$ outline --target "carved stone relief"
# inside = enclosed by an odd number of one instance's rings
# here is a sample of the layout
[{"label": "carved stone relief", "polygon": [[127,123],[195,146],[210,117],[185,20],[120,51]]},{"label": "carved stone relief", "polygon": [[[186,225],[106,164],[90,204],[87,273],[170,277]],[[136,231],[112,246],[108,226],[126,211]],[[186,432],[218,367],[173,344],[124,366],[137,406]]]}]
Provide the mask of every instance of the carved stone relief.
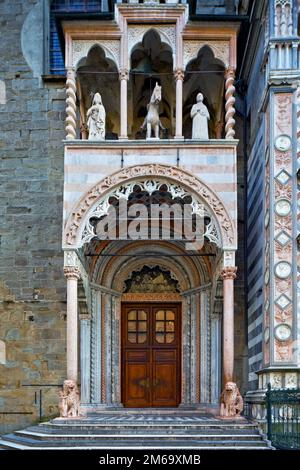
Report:
[{"label": "carved stone relief", "polygon": [[104,50],[106,57],[112,60],[116,64],[119,69],[120,67],[120,41],[117,39],[103,39],[101,40],[73,40],[72,47],[72,63],[73,67],[77,66],[80,60],[88,55],[89,51],[93,46],[98,45]]},{"label": "carved stone relief", "polygon": [[130,58],[131,53],[134,46],[142,42],[144,34],[148,31],[152,29],[158,32],[162,42],[168,44],[171,48],[174,55],[176,52],[176,38],[175,25],[169,25],[159,24],[151,25],[147,24],[141,25],[133,25],[129,24],[127,29],[128,39],[128,58]]},{"label": "carved stone relief", "polygon": [[154,267],[145,266],[139,271],[134,271],[129,279],[126,280],[124,284],[125,284],[124,293],[169,293],[179,293],[180,291],[178,280],[174,279],[170,271],[162,270],[158,265]]},{"label": "carved stone relief", "polygon": [[[70,215],[65,228],[64,240],[67,245],[77,245],[82,246],[83,243],[92,239],[95,235],[89,220],[92,216],[99,217],[107,213],[109,204],[107,194],[111,188],[114,193],[114,197],[127,197],[132,192],[133,186],[137,184],[137,180],[124,184],[128,180],[146,176],[150,177],[141,179],[140,183],[151,195],[151,190],[155,190],[159,185],[164,184],[168,186],[168,190],[173,197],[181,197],[186,194],[197,193],[199,196],[199,204],[195,200],[195,206],[200,205],[205,207],[207,211],[207,215],[211,215],[211,221],[216,221],[221,231],[218,238],[220,243],[222,238],[223,247],[231,247],[235,250],[236,236],[236,231],[232,221],[224,206],[213,191],[196,177],[181,169],[174,167],[166,166],[159,164],[152,164],[126,168],[106,178],[92,187],[90,191],[83,196],[75,209]],[[206,234],[208,238],[212,238],[216,236],[218,230],[211,225],[208,225]],[[83,231],[81,240],[77,239],[81,228]],[[151,178],[151,176],[159,177],[158,180]],[[81,227],[85,220],[85,228]],[[113,190],[112,187],[120,185]],[[216,222],[212,223],[216,228]],[[99,201],[97,205],[95,203]]]},{"label": "carved stone relief", "polygon": [[230,45],[229,41],[213,41],[185,40],[183,43],[183,48],[184,54],[183,58],[184,70],[190,61],[197,58],[198,53],[202,47],[206,46],[210,47],[216,59],[221,60],[224,64],[225,68],[229,67],[230,63]]}]

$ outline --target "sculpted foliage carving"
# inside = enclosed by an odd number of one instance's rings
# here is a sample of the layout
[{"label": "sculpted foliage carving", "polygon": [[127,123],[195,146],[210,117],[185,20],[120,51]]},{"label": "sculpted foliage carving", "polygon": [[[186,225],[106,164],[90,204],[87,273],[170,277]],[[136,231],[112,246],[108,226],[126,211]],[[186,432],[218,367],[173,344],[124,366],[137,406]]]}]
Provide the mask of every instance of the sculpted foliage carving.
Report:
[{"label": "sculpted foliage carving", "polygon": [[[65,228],[65,233],[64,237],[66,245],[81,245],[86,242],[91,240],[95,235],[89,223],[90,216],[99,217],[107,213],[109,204],[107,196],[109,190],[113,190],[114,186],[123,185],[123,188],[129,195],[132,190],[132,183],[137,184],[137,181],[128,182],[128,180],[134,180],[141,178],[140,184],[145,185],[145,190],[151,191],[151,185],[160,185],[162,179],[167,184],[172,197],[182,197],[183,194],[195,193],[199,198],[199,203],[203,203],[211,217],[212,220],[216,219],[220,228],[223,245],[228,247],[235,245],[235,230],[233,223],[224,206],[213,191],[197,178],[191,174],[176,167],[165,166],[160,164],[152,164],[126,168],[112,175],[105,178],[91,189],[81,200],[74,211],[70,215]],[[217,237],[215,224],[209,224],[208,229],[209,237]],[[86,222],[82,235],[82,241],[78,239],[81,227],[85,220]],[[119,188],[114,188],[114,194],[117,198]],[[153,180],[151,177],[158,177],[158,181]],[[94,206],[98,199],[99,201],[96,208]],[[197,201],[193,200],[194,203],[197,207]],[[89,213],[95,209],[93,214]],[[213,240],[216,244],[217,239]]]}]

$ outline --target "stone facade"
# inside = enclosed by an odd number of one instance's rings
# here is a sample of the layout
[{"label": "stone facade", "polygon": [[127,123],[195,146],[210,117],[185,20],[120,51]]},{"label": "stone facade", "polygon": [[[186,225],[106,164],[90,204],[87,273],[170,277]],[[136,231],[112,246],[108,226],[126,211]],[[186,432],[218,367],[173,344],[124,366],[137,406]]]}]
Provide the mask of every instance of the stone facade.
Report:
[{"label": "stone facade", "polygon": [[[168,117],[172,134],[159,143],[136,140],[133,103],[124,111],[127,96],[132,99],[133,90],[128,71],[131,51],[140,45],[148,28],[146,7],[145,25],[128,25],[128,50],[121,45],[117,22],[107,27],[101,37],[93,38],[93,27],[72,43],[72,35],[80,25],[65,24],[67,77],[47,76],[48,58],[46,1],[5,1],[0,4],[5,40],[0,43],[0,54],[3,59],[0,71],[0,122],[3,133],[0,140],[1,168],[0,208],[3,224],[0,230],[0,432],[6,432],[58,414],[58,392],[67,376],[67,283],[74,269],[79,283],[77,329],[79,336],[79,380],[83,404],[91,409],[107,405],[120,406],[120,360],[117,339],[120,332],[120,300],[132,300],[132,293],[122,293],[122,281],[134,271],[155,266],[150,254],[141,262],[116,263],[115,267],[107,260],[85,262],[71,251],[63,255],[62,249],[82,248],[72,237],[91,207],[111,190],[118,190],[117,184],[130,178],[142,184],[137,177],[147,175],[184,184],[191,183],[216,205],[216,220],[221,221],[220,210],[226,213],[238,235],[238,248],[236,255],[237,277],[235,281],[234,376],[240,391],[254,405],[253,417],[264,418],[263,391],[269,381],[276,387],[295,388],[299,383],[299,360],[288,358],[290,371],[280,370],[288,361],[278,353],[281,346],[272,330],[271,340],[263,336],[270,318],[262,310],[268,298],[273,303],[272,312],[276,308],[268,290],[264,268],[269,261],[258,249],[266,246],[272,234],[261,230],[265,210],[271,211],[272,230],[278,222],[265,192],[264,179],[268,179],[268,164],[262,162],[278,130],[271,119],[261,66],[268,38],[269,8],[274,2],[257,2],[256,17],[263,17],[265,32],[252,34],[262,34],[259,50],[252,49],[254,66],[245,61],[236,94],[234,84],[236,23],[221,30],[212,21],[203,40],[201,27],[190,22],[180,43],[186,8],[183,4],[167,6],[171,24],[157,24],[157,36],[176,63],[175,80],[166,91],[176,105]],[[184,287],[182,291],[184,330],[183,348],[185,353],[182,391],[183,404],[218,404],[221,389],[223,290],[220,280],[221,264],[213,266],[213,276],[203,261],[176,263],[170,258],[174,252],[163,244],[157,248],[164,270],[175,272]],[[208,142],[183,141],[182,106],[178,105],[178,97],[185,96],[184,68],[191,62],[197,64],[199,48],[208,44],[221,69],[221,106],[214,108],[214,139]],[[115,62],[109,96],[121,98],[121,113],[113,112],[109,117],[110,135],[119,134],[119,140],[100,143],[88,142],[84,120],[86,101],[82,100],[74,68],[83,60],[90,59],[90,50],[95,42],[103,48],[106,60]],[[288,94],[290,126],[283,131],[292,135],[292,159],[296,151],[292,112],[299,101],[299,73],[295,59],[299,41],[296,37],[285,46],[284,64],[280,44],[272,42],[270,55],[272,90],[270,102],[277,114],[286,112],[284,98]],[[244,13],[247,2],[221,1],[207,2],[198,0],[194,13],[211,15]],[[287,194],[293,206],[293,218],[288,236],[295,237],[296,197],[295,168],[290,160],[291,191]],[[297,339],[296,271],[292,282],[280,288],[289,291],[289,300],[293,301],[293,339]],[[276,171],[283,162],[276,149],[270,160]],[[236,238],[230,241],[229,265],[223,264],[231,271]],[[289,64],[291,73],[287,86],[280,74]],[[131,6],[118,5],[121,13],[130,20]],[[249,241],[256,229],[259,233],[255,247]],[[244,103],[242,82],[248,85],[248,96]],[[291,263],[296,259],[296,244],[289,253]],[[119,243],[113,248],[123,256],[126,251]],[[274,284],[273,266],[269,265],[269,276]],[[246,185],[248,209],[243,205]],[[272,328],[277,326],[278,318],[272,318]],[[262,196],[251,199],[256,189]],[[247,216],[247,232],[243,225]],[[45,31],[40,25],[45,21]]]},{"label": "stone facade", "polygon": [[[65,375],[65,327],[66,297],[65,282],[63,278],[63,256],[61,250],[61,225],[63,178],[63,151],[61,142],[64,137],[65,99],[64,81],[42,83],[40,78],[35,78],[33,72],[25,59],[21,44],[21,37],[25,20],[28,14],[37,2],[5,1],[0,4],[0,13],[5,39],[0,46],[2,61],[0,77],[5,85],[6,95],[0,105],[0,116],[2,133],[0,141],[1,165],[1,216],[0,319],[0,337],[6,344],[6,363],[0,365],[1,371],[1,411],[0,418],[1,430],[10,430],[38,420],[40,394],[42,390],[42,414],[46,416],[57,415],[57,385],[61,385]],[[33,386],[28,384],[43,384]]]}]

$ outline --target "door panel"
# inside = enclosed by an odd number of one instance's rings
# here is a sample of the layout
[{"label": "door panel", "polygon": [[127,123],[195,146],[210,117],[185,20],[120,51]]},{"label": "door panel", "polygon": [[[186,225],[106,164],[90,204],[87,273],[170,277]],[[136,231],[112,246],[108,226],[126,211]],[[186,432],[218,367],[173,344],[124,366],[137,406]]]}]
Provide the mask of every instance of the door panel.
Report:
[{"label": "door panel", "polygon": [[127,396],[127,400],[128,406],[135,406],[139,407],[148,406],[149,400],[149,386],[148,382],[149,372],[149,364],[138,364],[130,362],[126,364],[126,375],[128,383],[126,387],[128,391]]},{"label": "door panel", "polygon": [[180,385],[181,381],[180,370],[181,353],[180,336],[180,304],[154,304],[144,303],[142,304],[122,304],[122,399],[124,406],[131,407],[172,406],[178,406],[180,399]]},{"label": "door panel", "polygon": [[171,363],[159,363],[153,364],[153,406],[176,406],[177,402],[176,389],[176,362]]}]

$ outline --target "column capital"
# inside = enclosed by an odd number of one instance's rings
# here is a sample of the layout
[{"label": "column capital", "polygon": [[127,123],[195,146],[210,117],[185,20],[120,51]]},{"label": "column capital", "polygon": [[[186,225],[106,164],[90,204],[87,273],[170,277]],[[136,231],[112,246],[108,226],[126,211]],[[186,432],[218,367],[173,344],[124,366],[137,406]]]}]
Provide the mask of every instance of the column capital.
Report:
[{"label": "column capital", "polygon": [[64,274],[67,279],[79,280],[81,276],[78,268],[74,266],[66,266],[68,267],[64,267]]},{"label": "column capital", "polygon": [[82,321],[90,321],[91,319],[91,315],[88,313],[79,313],[79,320]]},{"label": "column capital", "polygon": [[229,266],[222,269],[221,276],[223,280],[232,279],[233,281],[236,277],[237,267],[233,266]]},{"label": "column capital", "polygon": [[128,69],[124,68],[124,69],[119,70],[119,78],[120,82],[122,80],[127,80],[128,82],[129,78],[129,73]]},{"label": "column capital", "polygon": [[228,66],[225,70],[224,74],[226,79],[229,78],[235,78],[235,74],[236,70],[233,66]]},{"label": "column capital", "polygon": [[184,70],[180,68],[178,68],[174,70],[174,77],[176,81],[179,80],[183,81],[184,79]]},{"label": "column capital", "polygon": [[67,78],[75,79],[76,75],[75,68],[71,67],[68,67],[67,70]]}]

